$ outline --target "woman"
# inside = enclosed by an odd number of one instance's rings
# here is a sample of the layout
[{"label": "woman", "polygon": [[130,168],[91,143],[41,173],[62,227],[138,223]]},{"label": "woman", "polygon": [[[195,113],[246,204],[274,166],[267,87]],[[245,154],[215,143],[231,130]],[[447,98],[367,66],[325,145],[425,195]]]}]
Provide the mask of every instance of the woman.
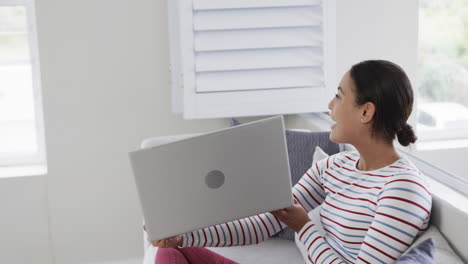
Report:
[{"label": "woman", "polygon": [[[313,165],[293,188],[295,204],[291,207],[203,229],[167,239],[152,242],[154,246],[160,247],[156,257],[156,263],[236,263],[204,248],[215,246],[235,246],[262,242],[288,225],[295,231],[307,250],[309,263],[390,263],[396,260],[412,243],[416,235],[428,225],[431,207],[431,195],[417,168],[394,149],[393,142],[396,136],[401,145],[406,146],[417,141],[413,131],[407,123],[413,104],[413,92],[407,76],[400,67],[390,62],[389,61],[364,61],[353,66],[342,78],[336,95],[329,103],[330,115],[336,123],[331,128],[330,140],[339,143],[347,143],[353,145],[357,151],[338,153]],[[307,212],[320,207],[318,219],[310,219]]]}]

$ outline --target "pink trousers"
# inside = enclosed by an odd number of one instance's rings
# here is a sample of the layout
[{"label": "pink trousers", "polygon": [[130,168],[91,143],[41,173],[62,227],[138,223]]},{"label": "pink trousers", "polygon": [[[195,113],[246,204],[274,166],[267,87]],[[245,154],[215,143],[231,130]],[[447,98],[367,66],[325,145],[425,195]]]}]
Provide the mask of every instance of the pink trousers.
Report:
[{"label": "pink trousers", "polygon": [[155,264],[201,264],[199,263],[208,264],[239,264],[214,252],[202,247],[188,247],[186,248],[159,248],[157,252],[155,260]]}]

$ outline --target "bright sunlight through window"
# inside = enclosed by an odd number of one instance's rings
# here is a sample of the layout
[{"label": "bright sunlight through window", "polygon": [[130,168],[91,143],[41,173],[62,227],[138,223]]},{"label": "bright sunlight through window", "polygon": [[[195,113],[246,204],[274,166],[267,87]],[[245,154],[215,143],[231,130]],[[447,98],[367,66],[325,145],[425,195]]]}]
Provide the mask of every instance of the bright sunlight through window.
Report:
[{"label": "bright sunlight through window", "polygon": [[40,95],[39,67],[35,29],[34,9],[31,1],[10,1],[0,0],[0,167],[45,164],[45,157],[42,114]]}]

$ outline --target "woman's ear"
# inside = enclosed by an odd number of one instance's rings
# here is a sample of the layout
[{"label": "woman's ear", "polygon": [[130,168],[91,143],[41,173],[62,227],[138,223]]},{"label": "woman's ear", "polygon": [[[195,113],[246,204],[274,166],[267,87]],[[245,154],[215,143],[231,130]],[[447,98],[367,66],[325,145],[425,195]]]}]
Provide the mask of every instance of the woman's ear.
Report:
[{"label": "woman's ear", "polygon": [[368,102],[361,106],[361,122],[363,123],[367,123],[371,121],[375,113],[375,104],[371,102]]}]

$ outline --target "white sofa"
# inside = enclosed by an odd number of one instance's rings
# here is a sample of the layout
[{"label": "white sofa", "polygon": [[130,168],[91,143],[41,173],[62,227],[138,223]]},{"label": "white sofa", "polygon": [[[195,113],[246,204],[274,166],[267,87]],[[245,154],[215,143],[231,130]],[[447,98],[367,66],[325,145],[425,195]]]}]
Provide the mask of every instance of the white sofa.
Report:
[{"label": "white sofa", "polygon": [[[433,237],[436,243],[436,263],[447,264],[453,264],[468,262],[468,197],[462,195],[457,193],[438,181],[434,180],[435,173],[443,173],[443,171],[432,167],[420,159],[409,153],[405,153],[410,160],[427,176],[427,180],[431,187],[433,198],[433,204],[431,220],[431,227],[423,236],[421,240],[426,237]],[[280,238],[271,238],[259,244],[240,247],[218,248],[209,248],[220,254],[243,264],[282,263],[304,263],[301,253],[297,248],[295,242]],[[150,138],[143,141],[141,147],[146,148],[194,136],[194,135],[181,135]],[[154,264],[154,260],[157,249],[151,246],[148,242],[145,233],[144,235],[145,249],[144,264]]]}]

